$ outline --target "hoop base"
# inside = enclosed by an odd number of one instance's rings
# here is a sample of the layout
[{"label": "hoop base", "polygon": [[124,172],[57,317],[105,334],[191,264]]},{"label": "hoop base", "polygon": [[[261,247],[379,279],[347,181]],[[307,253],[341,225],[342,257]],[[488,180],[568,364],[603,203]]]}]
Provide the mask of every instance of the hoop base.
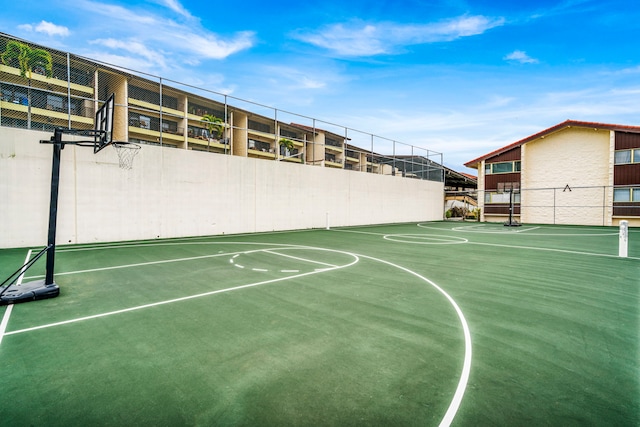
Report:
[{"label": "hoop base", "polygon": [[0,298],[0,306],[5,305],[14,304],[32,301],[57,297],[60,291],[59,286],[55,283],[45,285],[45,280],[40,280],[17,285],[13,285],[9,286]]}]

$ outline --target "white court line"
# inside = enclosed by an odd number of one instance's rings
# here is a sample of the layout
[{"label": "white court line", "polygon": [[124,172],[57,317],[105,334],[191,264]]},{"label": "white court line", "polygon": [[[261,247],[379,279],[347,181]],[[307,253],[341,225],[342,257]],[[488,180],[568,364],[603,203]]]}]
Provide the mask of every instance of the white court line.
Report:
[{"label": "white court line", "polygon": [[441,427],[448,427],[452,422],[458,410],[463,398],[469,378],[472,358],[472,342],[469,327],[462,311],[453,298],[442,288],[434,282],[415,272],[399,265],[377,258],[358,254],[359,257],[369,259],[398,268],[428,283],[442,294],[449,302],[456,312],[462,326],[465,343],[465,347],[463,367],[453,398],[444,416],[439,425]]},{"label": "white court line", "polygon": [[[550,248],[534,247],[513,245],[497,244],[488,243],[472,242],[468,242],[468,244],[486,246],[498,247],[529,250],[546,251],[580,255],[611,258],[620,258],[618,254],[606,254],[585,252],[569,250]],[[627,257],[624,259],[640,260],[640,257]]]},{"label": "white court line", "polygon": [[[219,244],[228,242],[221,242],[199,241],[205,239],[218,239],[222,238],[264,235],[318,231],[324,231],[324,229],[310,230],[304,229],[302,230],[291,230],[251,233],[227,234],[204,236],[196,236],[180,238],[167,238],[171,242],[149,240],[142,243],[133,241],[131,242],[123,242],[118,244],[110,243],[98,243],[94,244],[86,243],[82,243],[75,245],[58,247],[57,253],[92,250],[123,248],[131,248],[153,246],[163,246],[193,244]],[[237,244],[260,244],[255,242],[229,242]]]},{"label": "white court line", "polygon": [[[365,258],[395,267],[412,275],[426,282],[440,292],[451,304],[457,314],[462,326],[465,344],[463,367],[453,398],[440,424],[441,427],[446,427],[451,424],[458,410],[464,396],[470,373],[472,353],[472,344],[469,328],[463,313],[453,298],[437,284],[415,272],[399,265],[373,257],[335,250],[321,249],[328,251],[346,254],[355,257],[351,263],[336,267],[317,270],[292,276],[274,279],[188,296],[104,313],[23,329],[10,332],[4,335],[12,335],[80,322],[139,310],[198,298],[277,282],[311,275],[321,272],[326,272],[351,266],[357,263],[361,258]],[[297,247],[308,249],[320,249],[311,247]]]},{"label": "white court line", "polygon": [[6,309],[4,315],[0,324],[0,345],[2,342],[2,340],[5,335],[5,332],[8,325],[9,320],[14,304],[9,304]]},{"label": "white court line", "polygon": [[[320,269],[292,276],[279,278],[193,295],[109,312],[48,324],[23,329],[10,332],[4,335],[11,335],[34,331],[52,327],[70,324],[134,311],[198,298],[278,282],[307,276],[322,272],[326,272],[351,266],[359,262],[360,258],[367,258],[402,270],[426,282],[443,294],[455,310],[461,323],[465,342],[465,349],[463,367],[453,398],[440,424],[441,427],[449,426],[453,420],[458,410],[465,392],[470,372],[472,352],[470,331],[465,318],[460,308],[450,295],[435,283],[413,271],[393,263],[369,256],[355,254],[349,252],[304,246],[288,245],[286,246],[308,249],[323,250],[341,253],[355,257],[351,263],[331,268]],[[215,255],[218,256],[227,256],[232,253]],[[189,260],[195,258],[185,258],[182,260]]]},{"label": "white court line", "polygon": [[520,230],[516,230],[513,232],[517,233],[521,233],[533,230],[535,230],[541,228],[538,226],[534,227],[524,228]]},{"label": "white court line", "polygon": [[[142,263],[137,263],[106,267],[102,267],[91,269],[81,270],[66,272],[56,273],[56,276],[60,276],[76,274],[104,271],[127,268],[140,267],[145,266],[187,261],[228,256],[234,254],[244,254],[252,251],[243,251],[237,252],[222,253],[199,256],[181,258],[146,262]],[[29,277],[34,279],[44,277],[43,275]]]},{"label": "white court line", "polygon": [[317,264],[327,266],[331,268],[334,268],[338,266],[318,261],[308,259],[294,256],[281,253],[277,252],[273,252],[270,250],[263,250],[262,252],[272,253],[271,254],[289,258],[305,262]]},{"label": "white court line", "polygon": [[[610,258],[620,258],[618,254],[610,254],[594,253],[578,251],[559,249],[540,247],[536,247],[513,245],[486,243],[467,241],[468,244],[485,246],[498,247],[517,249],[531,250],[546,251],[590,256]],[[550,236],[585,236],[576,234],[564,235],[556,234],[558,235],[547,235]],[[602,236],[617,235],[617,233],[612,233],[610,234],[605,234],[589,235],[592,236]],[[626,257],[626,259],[636,260],[640,260],[640,257]],[[381,233],[365,233],[368,234],[372,234],[385,237],[385,235]],[[332,231],[353,232],[346,230],[334,230]],[[424,228],[434,228],[432,227],[421,227]],[[534,233],[533,233],[530,235],[539,235]],[[404,242],[407,243],[415,243],[413,242]],[[479,227],[477,226],[469,226],[472,227]],[[509,234],[507,233],[499,233],[502,234]]]},{"label": "white court line", "polygon": [[[6,309],[1,322],[0,323],[0,345],[2,340],[5,335],[5,333],[13,308],[14,304],[9,304]],[[26,270],[23,270],[17,280],[15,285],[19,286],[22,282]],[[29,262],[32,252],[31,248],[27,254],[24,265]]]},{"label": "white court line", "polygon": [[[319,273],[317,271],[313,271],[291,276],[284,277],[223,289],[172,299],[119,310],[82,317],[54,323],[37,326],[9,332],[4,335],[12,335],[58,326],[70,324],[88,320],[110,316],[168,304],[185,301],[212,295],[234,291],[258,286],[278,282],[302,277]],[[324,272],[351,266],[359,261],[358,257],[354,255],[355,259],[350,263],[330,269],[324,269],[320,271]]]},{"label": "white court line", "polygon": [[353,230],[339,229],[331,229],[328,231],[339,232],[355,233],[359,234],[378,235],[378,236],[387,234],[385,233],[381,233],[369,232]]}]

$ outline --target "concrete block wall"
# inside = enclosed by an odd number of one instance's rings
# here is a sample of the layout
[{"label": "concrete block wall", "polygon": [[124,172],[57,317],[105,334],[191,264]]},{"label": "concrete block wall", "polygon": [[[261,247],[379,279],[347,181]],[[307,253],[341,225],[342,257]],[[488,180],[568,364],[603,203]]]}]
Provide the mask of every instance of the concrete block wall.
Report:
[{"label": "concrete block wall", "polygon": [[[611,191],[601,188],[612,185],[611,157],[613,153],[611,146],[611,131],[580,128],[567,128],[534,141],[529,142],[522,147],[522,165],[521,188],[528,190],[521,193],[521,203],[528,208],[522,210],[522,222],[529,223],[601,225],[611,225],[610,213],[604,216],[602,206],[611,206]],[[534,189],[561,189],[554,191],[533,191]]]},{"label": "concrete block wall", "polygon": [[[316,228],[325,228],[329,216],[330,226],[342,226],[402,222],[416,222],[442,219],[444,183],[296,164],[144,145],[135,160],[132,171],[119,169],[115,149],[108,147],[95,155],[91,148],[68,145],[62,150],[57,243],[83,243]],[[47,236],[52,146],[38,141],[51,138],[51,133],[0,127],[0,247],[45,246]]]}]

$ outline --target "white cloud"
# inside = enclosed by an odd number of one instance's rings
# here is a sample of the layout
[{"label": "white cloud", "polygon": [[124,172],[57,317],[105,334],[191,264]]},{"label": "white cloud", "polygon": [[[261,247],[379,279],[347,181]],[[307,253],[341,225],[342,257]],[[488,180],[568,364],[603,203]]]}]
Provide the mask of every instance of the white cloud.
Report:
[{"label": "white cloud", "polygon": [[189,11],[184,8],[184,7],[179,1],[175,0],[162,0],[162,3],[170,9],[175,12],[187,18],[193,18]]},{"label": "white cloud", "polygon": [[160,53],[153,50],[148,47],[141,42],[132,39],[126,40],[118,40],[111,38],[107,39],[97,39],[89,42],[91,44],[95,44],[106,47],[115,51],[123,51],[127,53],[132,54],[134,58],[144,59],[147,64],[154,64],[151,66],[165,68],[166,63],[164,56]]},{"label": "white cloud", "polygon": [[60,26],[43,20],[38,24],[33,25],[31,24],[26,24],[20,25],[17,27],[25,31],[31,32],[36,31],[34,32],[44,33],[50,36],[59,36],[64,37],[69,36],[70,32],[68,28],[64,26]]},{"label": "white cloud", "polygon": [[352,28],[346,27],[342,24],[336,24],[322,30],[321,32],[296,36],[297,38],[305,42],[330,50],[344,56],[368,56],[380,54],[389,53],[389,47],[379,38],[380,28],[372,25],[365,25],[360,28]]},{"label": "white cloud", "polygon": [[270,67],[265,67],[265,74],[271,76],[272,81],[281,88],[284,87],[288,90],[321,89],[327,87],[326,77],[312,75],[306,71],[294,68],[278,66],[272,66]]},{"label": "white cloud", "polygon": [[191,54],[198,54],[199,58],[208,59],[223,59],[235,53],[252,47],[254,43],[254,33],[249,31],[236,33],[233,37],[224,39],[214,33],[202,34],[191,31],[187,31],[186,28],[181,28],[185,31],[180,30],[162,34],[162,37],[157,37],[165,43],[176,48],[181,49]]},{"label": "white cloud", "polygon": [[335,24],[324,28],[319,31],[308,33],[298,32],[293,36],[300,40],[335,52],[340,55],[347,56],[369,56],[396,53],[402,46],[439,42],[452,41],[459,38],[482,34],[492,28],[500,26],[505,22],[503,18],[490,18],[482,16],[463,16],[443,21],[419,25],[415,24],[406,25],[394,23],[367,24],[360,22],[354,22],[347,24]]},{"label": "white cloud", "polygon": [[[224,37],[202,27],[196,19],[191,19],[186,23],[182,23],[170,18],[153,14],[151,11],[131,9],[111,4],[96,3],[90,0],[79,0],[78,5],[84,8],[92,10],[97,18],[105,20],[109,23],[109,32],[113,35],[111,40],[135,40],[138,45],[128,46],[113,42],[105,43],[103,39],[93,41],[113,49],[127,50],[134,54],[146,56],[160,64],[165,62],[156,56],[166,53],[172,56],[173,61],[179,60],[194,65],[199,63],[203,59],[223,59],[235,53],[249,48],[254,45],[254,33],[247,31]],[[174,0],[162,0],[164,5],[186,17],[191,17],[190,13]],[[145,52],[146,48],[151,52]]]},{"label": "white cloud", "polygon": [[519,50],[515,50],[509,54],[504,57],[504,59],[509,61],[513,61],[525,64],[525,63],[532,64],[540,62],[536,59],[529,56],[526,52]]}]

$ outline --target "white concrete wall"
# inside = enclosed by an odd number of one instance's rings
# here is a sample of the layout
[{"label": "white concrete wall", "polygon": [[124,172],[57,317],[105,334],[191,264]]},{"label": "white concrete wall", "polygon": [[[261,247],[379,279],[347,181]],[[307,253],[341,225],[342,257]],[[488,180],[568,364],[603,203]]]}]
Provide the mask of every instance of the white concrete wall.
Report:
[{"label": "white concrete wall", "polygon": [[[603,206],[611,206],[611,192],[600,187],[612,185],[610,131],[579,128],[568,128],[523,145],[522,153],[521,200],[522,206],[522,222],[529,223],[601,225],[611,225],[610,211],[603,211]],[[568,185],[572,190],[561,191]],[[533,189],[548,189],[539,191]]]},{"label": "white concrete wall", "polygon": [[[328,212],[331,226],[437,220],[442,219],[444,186],[440,183],[304,165],[143,145],[131,171],[119,169],[115,149],[109,147],[94,156],[92,148],[67,145],[62,151],[57,243],[81,243],[270,231],[292,229],[325,228]],[[50,138],[51,133],[0,127],[0,247],[45,246],[47,238],[52,146],[38,141]]]}]

